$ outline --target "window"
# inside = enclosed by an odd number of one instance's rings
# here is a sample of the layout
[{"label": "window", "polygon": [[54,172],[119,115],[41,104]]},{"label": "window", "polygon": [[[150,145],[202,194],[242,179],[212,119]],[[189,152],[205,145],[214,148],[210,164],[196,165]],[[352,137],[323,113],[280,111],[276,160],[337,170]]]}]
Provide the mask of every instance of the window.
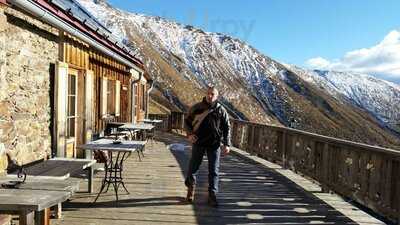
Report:
[{"label": "window", "polygon": [[101,89],[101,115],[103,118],[109,116],[109,115],[118,116],[120,115],[120,92],[121,82],[117,80],[110,80],[105,77],[102,78]]},{"label": "window", "polygon": [[138,116],[139,110],[139,85],[137,84],[134,85],[135,91],[135,106],[134,104],[135,110],[135,116]]},{"label": "window", "polygon": [[115,81],[113,80],[108,80],[107,91],[107,114],[111,115],[115,115]]},{"label": "window", "polygon": [[76,112],[76,108],[77,84],[77,80],[76,75],[72,74],[68,74],[68,98],[67,107],[68,105],[67,114],[67,138],[76,136],[75,135],[75,128]]},{"label": "window", "polygon": [[120,93],[121,89],[121,82],[117,80],[115,82],[115,114],[116,116],[120,116],[120,103],[121,97]]},{"label": "window", "polygon": [[145,84],[142,84],[141,87],[142,92],[141,101],[141,108],[144,112],[145,110],[145,100],[146,96],[145,91]]},{"label": "window", "polygon": [[101,113],[100,113],[103,118],[107,116],[107,103],[108,85],[108,79],[106,77],[102,77],[101,80],[101,94],[100,105]]}]

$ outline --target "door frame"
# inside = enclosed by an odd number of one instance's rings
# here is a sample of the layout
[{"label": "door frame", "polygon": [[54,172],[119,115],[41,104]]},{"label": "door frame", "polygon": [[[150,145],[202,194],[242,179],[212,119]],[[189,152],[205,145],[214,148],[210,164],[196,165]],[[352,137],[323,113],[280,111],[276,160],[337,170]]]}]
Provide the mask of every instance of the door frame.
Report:
[{"label": "door frame", "polygon": [[[76,158],[76,142],[77,138],[78,118],[78,105],[79,91],[78,87],[79,75],[79,70],[73,69],[74,68],[69,68],[68,72],[67,81],[68,82],[67,87],[67,102],[66,127],[66,131],[67,135],[66,140],[66,144],[64,156],[67,158]],[[74,104],[75,114],[74,116],[69,116],[69,103],[70,105],[69,96],[70,98],[69,91],[69,77],[70,75],[75,76],[75,100],[73,104]],[[69,118],[74,118],[74,136],[72,137],[69,136]]]}]

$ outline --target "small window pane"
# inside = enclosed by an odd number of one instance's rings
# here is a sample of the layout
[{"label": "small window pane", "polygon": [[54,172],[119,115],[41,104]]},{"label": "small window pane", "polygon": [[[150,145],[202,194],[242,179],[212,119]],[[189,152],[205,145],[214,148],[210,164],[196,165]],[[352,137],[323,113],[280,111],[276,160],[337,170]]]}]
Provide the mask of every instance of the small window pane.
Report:
[{"label": "small window pane", "polygon": [[75,135],[75,118],[68,118],[67,121],[67,136],[70,137],[74,137]]},{"label": "small window pane", "polygon": [[76,115],[75,102],[76,97],[74,96],[68,96],[68,116],[74,116]]},{"label": "small window pane", "polygon": [[138,112],[139,108],[138,110],[139,102],[139,85],[135,84],[134,87],[135,99],[133,100],[135,100],[134,104],[135,116],[138,116]]},{"label": "small window pane", "polygon": [[110,114],[115,114],[115,81],[113,80],[108,80],[107,89],[107,113]]},{"label": "small window pane", "polygon": [[68,86],[68,94],[71,95],[76,95],[76,77],[73,75],[69,75]]},{"label": "small window pane", "polygon": [[146,98],[145,89],[145,85],[142,85],[142,100],[141,98],[142,102],[142,106],[141,104],[142,108],[143,112],[145,109],[145,96]]}]

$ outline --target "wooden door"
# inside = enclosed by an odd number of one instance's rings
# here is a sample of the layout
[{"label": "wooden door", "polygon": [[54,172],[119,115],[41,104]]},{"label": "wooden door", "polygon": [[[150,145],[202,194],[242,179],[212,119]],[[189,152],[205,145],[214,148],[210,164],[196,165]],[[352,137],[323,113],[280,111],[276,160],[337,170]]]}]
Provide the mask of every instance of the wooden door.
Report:
[{"label": "wooden door", "polygon": [[133,99],[134,101],[132,102],[133,106],[133,122],[136,123],[138,119],[139,109],[139,92],[138,85],[136,82],[133,86],[133,90],[132,91],[134,94]]},{"label": "wooden door", "polygon": [[[85,131],[85,122],[86,118],[85,113],[86,104],[85,99],[85,90],[86,86],[85,81],[86,77],[84,71],[80,70],[78,71],[77,96],[77,101],[76,99],[77,106],[76,129],[75,136],[76,134],[75,143],[76,147],[85,143],[86,136]],[[80,158],[84,158],[84,151],[75,149],[75,153],[76,151],[75,157]]]},{"label": "wooden door", "polygon": [[65,152],[64,156],[68,158],[76,158],[76,145],[78,122],[78,83],[79,76],[78,75],[78,71],[74,69],[68,69],[67,88],[67,111],[66,124],[67,122],[66,131],[66,145]]}]

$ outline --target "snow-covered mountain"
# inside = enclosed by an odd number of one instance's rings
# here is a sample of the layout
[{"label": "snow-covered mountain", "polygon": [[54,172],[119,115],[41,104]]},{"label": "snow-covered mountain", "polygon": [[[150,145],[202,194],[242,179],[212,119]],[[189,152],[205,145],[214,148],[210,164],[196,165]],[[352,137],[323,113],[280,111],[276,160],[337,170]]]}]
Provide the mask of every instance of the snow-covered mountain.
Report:
[{"label": "snow-covered mountain", "polygon": [[327,71],[315,70],[307,70],[294,66],[287,66],[294,71],[305,80],[325,90],[340,101],[347,101],[365,110],[375,116],[380,121],[382,125],[386,126],[396,132],[400,132],[400,86],[396,84],[370,76],[371,75],[348,72]]},{"label": "snow-covered mountain", "polygon": [[388,146],[397,146],[399,141],[395,133],[397,129],[396,120],[399,116],[399,108],[400,94],[399,87],[393,84],[358,74],[306,70],[293,66],[280,63],[264,55],[246,43],[224,34],[205,32],[192,26],[179,24],[160,18],[125,12],[112,7],[103,0],[77,0],[129,46],[134,49],[138,56],[146,65],[147,70],[156,82],[156,88],[152,95],[153,99],[162,105],[167,103],[180,110],[186,110],[193,103],[200,100],[207,83],[216,85],[222,96],[222,101],[232,116],[257,122],[281,125],[351,140]]}]

